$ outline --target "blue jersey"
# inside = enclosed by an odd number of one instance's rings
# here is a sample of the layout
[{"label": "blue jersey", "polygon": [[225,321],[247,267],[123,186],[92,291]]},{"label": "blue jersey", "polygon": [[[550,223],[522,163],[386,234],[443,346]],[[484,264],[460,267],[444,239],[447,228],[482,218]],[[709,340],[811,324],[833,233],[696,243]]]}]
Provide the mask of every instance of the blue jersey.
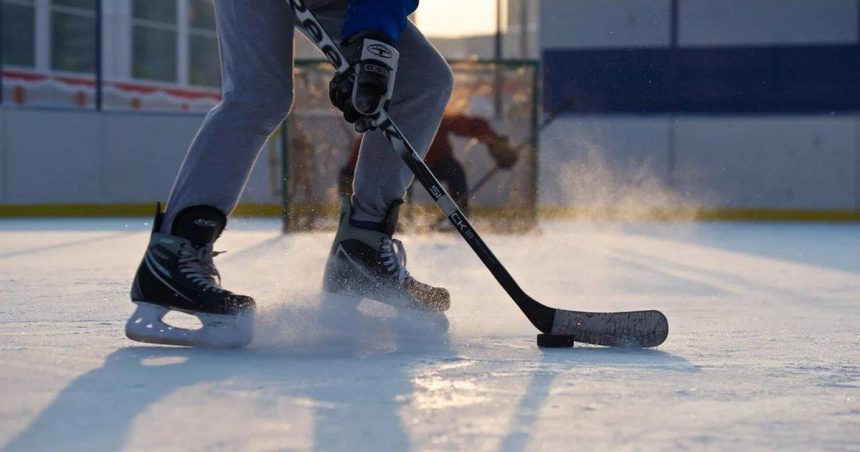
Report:
[{"label": "blue jersey", "polygon": [[399,39],[401,33],[407,24],[407,16],[416,10],[418,5],[418,0],[348,0],[347,15],[342,31],[342,38],[347,39],[356,33],[363,31],[376,31],[384,33],[395,42]]}]

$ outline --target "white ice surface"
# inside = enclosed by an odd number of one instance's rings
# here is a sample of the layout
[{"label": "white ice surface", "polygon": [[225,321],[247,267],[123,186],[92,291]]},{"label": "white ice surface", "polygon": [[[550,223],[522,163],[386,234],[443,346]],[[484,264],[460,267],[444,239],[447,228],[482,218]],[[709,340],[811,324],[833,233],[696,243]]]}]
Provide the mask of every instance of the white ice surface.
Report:
[{"label": "white ice surface", "polygon": [[320,295],[320,278],[331,235],[324,233],[279,236],[275,222],[236,221],[216,247],[230,252],[218,258],[226,287],[255,296],[260,307],[257,336],[249,348],[230,352],[140,345],[125,339],[122,327],[133,306],[127,299],[128,285],[148,238],[144,220],[3,220],[0,229],[0,450],[271,450],[316,448],[330,450],[473,450],[860,449],[860,225],[740,224],[626,224],[544,223],[542,232],[523,236],[487,235],[486,240],[530,295],[552,306],[583,310],[661,309],[671,324],[668,341],[656,350],[634,351],[587,347],[542,351],[535,346],[535,331],[460,238],[443,234],[405,237],[412,274],[448,287],[454,295],[449,335],[431,334],[367,301],[354,308],[346,300]]}]

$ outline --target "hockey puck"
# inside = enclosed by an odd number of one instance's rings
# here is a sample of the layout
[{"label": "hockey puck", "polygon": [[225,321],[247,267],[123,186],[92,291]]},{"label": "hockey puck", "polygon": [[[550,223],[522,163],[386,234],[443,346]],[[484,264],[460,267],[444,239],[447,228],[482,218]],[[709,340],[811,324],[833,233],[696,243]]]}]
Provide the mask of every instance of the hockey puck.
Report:
[{"label": "hockey puck", "polygon": [[540,334],[537,337],[537,345],[542,348],[568,348],[574,346],[574,336],[564,335]]}]

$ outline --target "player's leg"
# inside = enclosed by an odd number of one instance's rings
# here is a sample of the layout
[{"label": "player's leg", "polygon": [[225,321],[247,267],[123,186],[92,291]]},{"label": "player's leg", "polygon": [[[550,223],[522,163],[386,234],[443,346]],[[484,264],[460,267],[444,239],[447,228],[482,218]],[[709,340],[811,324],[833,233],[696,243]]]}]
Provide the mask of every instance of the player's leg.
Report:
[{"label": "player's leg", "polygon": [[231,0],[216,0],[215,5],[222,73],[222,101],[210,111],[192,142],[178,175],[168,202],[165,219],[165,232],[169,232],[174,218],[182,209],[197,205],[213,206],[226,214],[230,213],[236,205],[258,154],[267,137],[287,114],[292,101],[293,12],[284,0],[255,0],[253,4]]},{"label": "player's leg", "polygon": [[[411,22],[403,33],[397,45],[400,55],[394,94],[388,111],[415,148],[422,156],[430,147],[449,99],[453,84],[453,74],[444,59]],[[414,177],[381,133],[365,133],[356,168],[354,186],[355,219],[362,221],[379,221],[384,218],[392,202],[401,199]]]},{"label": "player's leg", "polygon": [[[420,283],[405,270],[405,251],[401,242],[392,237],[396,228],[400,203],[413,177],[381,133],[373,131],[364,135],[356,167],[352,201],[346,200],[337,233],[326,268],[324,284],[327,291],[353,294],[413,309],[435,311],[446,310],[450,304],[450,298],[447,290]],[[453,81],[451,71],[444,60],[414,25],[408,24],[396,46],[400,54],[394,93],[388,111],[421,152],[427,153],[450,95]],[[325,28],[335,36],[339,36],[338,11],[314,10]]]},{"label": "player's leg", "polygon": [[[266,138],[287,113],[291,103],[293,12],[284,0],[254,0],[253,4],[230,0],[215,0],[222,70],[222,101],[208,114],[190,147],[173,188],[166,214],[157,213],[149,246],[135,277],[130,298],[139,306],[126,326],[126,334],[132,339],[147,342],[183,345],[242,346],[251,340],[252,315],[255,305],[251,297],[234,294],[221,288],[220,277],[213,261],[213,244],[226,226],[227,214],[234,208],[258,153]],[[161,318],[170,310],[184,311],[199,317],[204,326],[199,330],[185,330],[167,325]]]}]

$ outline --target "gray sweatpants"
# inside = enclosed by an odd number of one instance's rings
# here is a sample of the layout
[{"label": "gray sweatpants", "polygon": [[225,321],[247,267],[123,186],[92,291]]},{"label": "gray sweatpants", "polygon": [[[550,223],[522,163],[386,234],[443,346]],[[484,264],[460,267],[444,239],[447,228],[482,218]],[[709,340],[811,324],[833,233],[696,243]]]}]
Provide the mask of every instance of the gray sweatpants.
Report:
[{"label": "gray sweatpants", "polygon": [[[286,0],[215,0],[215,4],[222,68],[222,100],[208,114],[188,150],[168,201],[164,231],[168,233],[174,217],[183,208],[195,205],[210,205],[228,213],[235,208],[259,152],[267,137],[288,113],[292,103],[293,45],[295,17]],[[452,73],[444,60],[411,22],[403,32],[397,45],[400,55],[393,98],[388,111],[420,154],[426,153],[436,132],[453,86]],[[391,202],[402,197],[414,177],[379,131],[367,132],[362,142],[354,180],[354,219],[364,221],[382,221]],[[337,42],[346,12],[346,0],[310,0],[309,5],[327,30]]]}]

